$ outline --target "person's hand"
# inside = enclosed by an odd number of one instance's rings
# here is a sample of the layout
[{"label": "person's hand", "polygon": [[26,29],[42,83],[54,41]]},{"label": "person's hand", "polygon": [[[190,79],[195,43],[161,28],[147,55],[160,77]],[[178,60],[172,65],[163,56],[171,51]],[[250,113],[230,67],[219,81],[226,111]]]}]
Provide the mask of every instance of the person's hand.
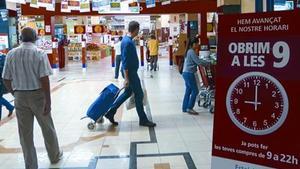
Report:
[{"label": "person's hand", "polygon": [[209,61],[206,62],[206,67],[210,67],[211,66],[211,62]]},{"label": "person's hand", "polygon": [[127,88],[129,87],[129,80],[127,79],[125,79],[124,83],[124,87]]},{"label": "person's hand", "polygon": [[51,103],[48,101],[47,100],[44,108],[44,114],[42,115],[47,116],[49,113],[50,115],[51,109]]},{"label": "person's hand", "polygon": [[211,63],[209,60],[203,59],[203,65],[202,66],[206,67],[210,67]]}]

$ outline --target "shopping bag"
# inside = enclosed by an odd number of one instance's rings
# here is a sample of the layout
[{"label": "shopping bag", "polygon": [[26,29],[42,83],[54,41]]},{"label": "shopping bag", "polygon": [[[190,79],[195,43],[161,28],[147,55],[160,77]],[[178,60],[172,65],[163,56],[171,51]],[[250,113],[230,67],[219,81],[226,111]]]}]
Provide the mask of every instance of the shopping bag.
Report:
[{"label": "shopping bag", "polygon": [[[135,102],[135,96],[133,93],[126,103],[126,106],[127,110],[130,110],[136,107]],[[147,105],[148,101],[147,93],[146,89],[142,86],[143,92],[144,93],[143,104],[144,106]]]}]

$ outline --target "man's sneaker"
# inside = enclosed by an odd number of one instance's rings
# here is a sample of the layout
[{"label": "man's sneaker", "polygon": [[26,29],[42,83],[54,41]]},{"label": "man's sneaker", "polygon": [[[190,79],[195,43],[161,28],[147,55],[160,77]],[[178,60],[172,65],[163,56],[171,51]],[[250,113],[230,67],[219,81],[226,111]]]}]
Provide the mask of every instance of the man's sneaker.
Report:
[{"label": "man's sneaker", "polygon": [[140,122],[139,124],[140,126],[151,127],[155,127],[156,125],[157,124],[150,121],[145,121],[147,122]]},{"label": "man's sneaker", "polygon": [[51,161],[51,164],[57,164],[63,157],[63,151],[60,151],[57,159],[53,161]]}]

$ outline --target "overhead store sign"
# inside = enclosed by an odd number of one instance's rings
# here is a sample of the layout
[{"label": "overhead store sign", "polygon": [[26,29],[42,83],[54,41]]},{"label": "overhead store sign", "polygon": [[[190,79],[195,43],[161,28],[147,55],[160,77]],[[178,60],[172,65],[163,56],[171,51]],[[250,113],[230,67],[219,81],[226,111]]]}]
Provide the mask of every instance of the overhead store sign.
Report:
[{"label": "overhead store sign", "polygon": [[[110,0],[104,0],[106,1],[101,1],[99,8],[99,13],[102,14],[124,14],[135,13],[139,13],[140,11],[140,7],[138,2],[137,1],[137,0],[124,1],[120,1],[120,3],[119,3],[116,3],[116,1],[114,3],[113,8]],[[120,4],[120,9],[119,6],[119,4]],[[117,0],[118,1],[120,0]]]},{"label": "overhead store sign", "polygon": [[95,11],[99,11],[99,5],[100,7],[101,0],[93,0],[92,3],[92,10]]},{"label": "overhead store sign", "polygon": [[69,8],[68,4],[68,0],[61,0],[61,12],[71,12],[71,10]]},{"label": "overhead store sign", "polygon": [[77,34],[85,34],[86,33],[86,29],[85,25],[75,25],[74,28],[74,33]]},{"label": "overhead store sign", "polygon": [[160,0],[162,5],[166,5],[171,3],[171,0]]},{"label": "overhead store sign", "polygon": [[300,52],[299,48],[300,40],[300,25],[295,22],[295,18],[300,18],[300,14],[297,10],[292,12],[277,12],[250,14],[228,15],[220,15],[218,34],[218,63],[217,68],[218,74],[216,87],[216,110],[214,122],[213,147],[212,154],[212,169],[267,169],[271,168],[286,169],[300,169],[300,141],[299,132],[300,106],[299,102],[300,88],[300,77],[297,73],[300,66]]},{"label": "overhead store sign", "polygon": [[110,7],[111,11],[120,11],[121,9],[121,0],[110,0]]},{"label": "overhead store sign", "polygon": [[26,0],[6,0],[6,2],[18,3],[25,4],[26,2]]},{"label": "overhead store sign", "polygon": [[80,0],[80,12],[90,12],[90,1],[88,0]]},{"label": "overhead store sign", "polygon": [[37,2],[37,6],[40,7],[44,7],[48,10],[54,11],[55,9],[55,0],[38,0]]},{"label": "overhead store sign", "polygon": [[140,12],[140,8],[139,4],[137,0],[133,0],[133,1],[128,3],[128,8],[130,13],[139,13]]},{"label": "overhead store sign", "polygon": [[148,8],[152,8],[156,6],[155,0],[146,0],[146,7]]},{"label": "overhead store sign", "polygon": [[[92,11],[98,11],[101,14],[123,14],[138,13],[140,12],[140,8],[139,4],[137,0],[128,0],[124,1],[120,0],[92,0],[94,1],[86,0],[61,0],[61,4],[60,9],[61,12],[70,12],[73,10],[83,12],[89,12],[91,11],[91,7],[89,6],[92,6]],[[55,0],[30,0],[30,6],[35,8],[44,7],[48,10],[55,11]]]},{"label": "overhead store sign", "polygon": [[38,8],[39,7],[37,3],[38,3],[38,0],[31,0],[30,2],[30,6],[36,8]]},{"label": "overhead store sign", "polygon": [[110,0],[101,0],[100,3],[98,12],[101,13],[106,13],[110,12]]},{"label": "overhead store sign", "polygon": [[79,11],[80,9],[80,0],[68,0],[68,6],[69,10],[75,10]]}]

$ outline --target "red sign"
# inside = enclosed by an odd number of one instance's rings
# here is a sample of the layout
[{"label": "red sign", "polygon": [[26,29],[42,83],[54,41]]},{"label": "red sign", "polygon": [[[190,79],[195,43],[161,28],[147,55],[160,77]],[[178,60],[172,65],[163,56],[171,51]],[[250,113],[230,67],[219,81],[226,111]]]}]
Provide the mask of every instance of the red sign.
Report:
[{"label": "red sign", "polygon": [[75,34],[85,34],[86,32],[86,30],[85,25],[76,25],[75,24],[74,29]]},{"label": "red sign", "polygon": [[105,31],[106,30],[104,25],[94,25],[92,26],[93,32],[94,33],[104,33]]},{"label": "red sign", "polygon": [[212,169],[262,169],[267,168],[290,169],[300,169],[300,136],[299,132],[300,126],[299,119],[300,121],[300,77],[298,73],[300,69],[300,25],[294,18],[300,18],[300,12],[273,12],[268,13],[237,15],[228,15],[220,16],[218,43],[218,55],[216,101],[216,109],[214,125],[212,161]]}]

